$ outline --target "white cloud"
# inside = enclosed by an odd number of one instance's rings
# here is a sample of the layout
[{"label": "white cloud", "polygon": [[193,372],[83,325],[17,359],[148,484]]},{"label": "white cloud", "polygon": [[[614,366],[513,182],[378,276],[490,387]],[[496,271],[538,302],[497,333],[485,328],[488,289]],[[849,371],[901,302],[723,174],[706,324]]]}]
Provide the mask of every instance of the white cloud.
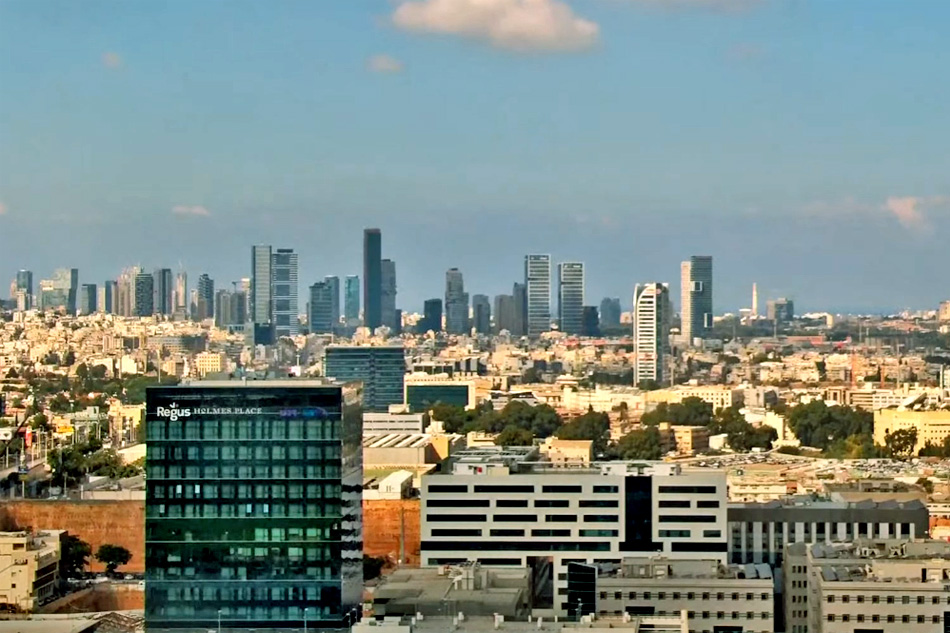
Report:
[{"label": "white cloud", "polygon": [[115,52],[104,52],[101,58],[102,63],[106,68],[115,69],[120,68],[123,63],[121,56]]},{"label": "white cloud", "polygon": [[849,196],[836,200],[817,200],[806,205],[800,210],[805,214],[815,216],[845,217],[850,216],[854,217],[879,215],[883,212],[897,220],[906,230],[923,231],[931,228],[928,214],[932,215],[934,211],[947,208],[950,203],[950,196],[890,196],[882,203],[869,203]]},{"label": "white cloud", "polygon": [[498,48],[521,52],[565,52],[589,49],[598,41],[599,26],[594,22],[578,17],[567,4],[557,0],[405,0],[393,12],[392,21],[398,28],[415,32],[456,35],[475,40],[485,41]]},{"label": "white cloud", "polygon": [[930,226],[926,211],[932,211],[935,207],[939,207],[950,203],[950,197],[942,196],[921,197],[917,196],[888,197],[882,208],[894,215],[899,222],[906,228],[917,230],[926,230]]},{"label": "white cloud", "polygon": [[206,207],[198,205],[177,205],[172,208],[172,213],[176,215],[191,216],[197,216],[206,217],[212,215]]},{"label": "white cloud", "polygon": [[399,73],[405,68],[402,62],[386,54],[380,54],[370,57],[367,63],[367,68],[373,72],[382,73]]}]

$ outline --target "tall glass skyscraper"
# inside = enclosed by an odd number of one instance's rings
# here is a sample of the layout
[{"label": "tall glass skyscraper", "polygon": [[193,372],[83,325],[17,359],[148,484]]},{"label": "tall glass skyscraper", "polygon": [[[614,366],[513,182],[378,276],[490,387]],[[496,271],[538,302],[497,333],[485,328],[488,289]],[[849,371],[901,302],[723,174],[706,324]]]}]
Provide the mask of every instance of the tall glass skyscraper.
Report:
[{"label": "tall glass skyscraper", "polygon": [[41,310],[65,308],[67,314],[75,315],[77,311],[77,301],[79,289],[79,273],[77,268],[55,270],[52,279],[40,281],[40,306]]},{"label": "tall glass skyscraper", "polygon": [[580,262],[565,262],[558,265],[558,293],[559,327],[561,331],[570,334],[580,334],[583,329],[583,310],[585,294],[584,264]]},{"label": "tall glass skyscraper", "polygon": [[491,304],[487,295],[477,294],[472,297],[473,328],[479,334],[491,334]]},{"label": "tall glass skyscraper", "polygon": [[332,287],[328,281],[314,283],[310,287],[308,323],[310,332],[316,334],[323,334],[332,332],[333,324],[333,306]]},{"label": "tall glass skyscraper", "polygon": [[394,332],[399,331],[401,324],[396,322],[396,298],[397,292],[396,269],[395,262],[389,259],[383,259],[381,262],[381,296],[380,311],[381,325],[387,326]]},{"label": "tall glass skyscraper", "polygon": [[534,337],[548,331],[551,324],[551,264],[550,255],[540,254],[534,254],[525,256],[526,316],[526,322],[527,334]]},{"label": "tall glass skyscraper", "polygon": [[250,306],[252,322],[256,325],[270,324],[272,316],[272,294],[271,290],[272,276],[272,247],[268,245],[257,245],[252,248],[252,269]]},{"label": "tall glass skyscraper", "polygon": [[291,249],[279,249],[273,255],[271,288],[272,292],[274,333],[276,337],[287,336],[296,336],[299,332],[298,289],[298,255]]},{"label": "tall glass skyscraper", "polygon": [[403,346],[352,346],[330,345],[325,350],[324,368],[326,377],[345,383],[359,381],[363,383],[363,405],[365,410],[375,412],[387,412],[390,405],[403,403],[403,390],[406,367],[405,352]]},{"label": "tall glass skyscraper", "polygon": [[154,279],[152,275],[140,272],[135,276],[134,283],[134,316],[142,317],[151,316],[154,312]]},{"label": "tall glass skyscraper", "polygon": [[369,228],[364,230],[364,250],[363,291],[364,325],[372,331],[379,327],[382,323],[381,305],[382,297],[382,278],[381,231],[376,228]]},{"label": "tall glass skyscraper", "polygon": [[24,291],[27,295],[31,296],[34,294],[33,285],[33,275],[32,271],[26,270],[19,270],[16,275],[16,291]]},{"label": "tall glass skyscraper", "polygon": [[96,312],[97,300],[97,289],[96,284],[81,284],[80,297],[79,314],[88,315]]},{"label": "tall glass skyscraper", "polygon": [[340,293],[340,278],[337,276],[326,276],[325,281],[329,286],[331,301],[330,312],[332,327],[335,328],[339,326],[341,314]]},{"label": "tall glass skyscraper", "polygon": [[172,306],[173,296],[172,273],[171,269],[165,268],[160,268],[153,271],[153,308],[155,314],[168,315],[172,314],[173,304]]},{"label": "tall glass skyscraper", "polygon": [[311,631],[345,630],[360,618],[362,587],[362,483],[361,414],[358,400],[344,400],[344,388],[311,381],[283,380],[240,384],[234,381],[198,382],[185,386],[148,388],[146,414],[146,626],[149,631],[176,630],[232,630],[302,630],[305,621]]},{"label": "tall glass skyscraper", "polygon": [[215,295],[214,286],[214,282],[208,275],[203,273],[199,276],[196,289],[196,304],[192,310],[194,320],[201,321],[206,319],[213,318],[215,312],[214,307],[214,299]]},{"label": "tall glass skyscraper", "polygon": [[117,292],[117,282],[112,280],[106,280],[98,290],[97,311],[107,314],[115,314],[115,300]]},{"label": "tall glass skyscraper", "polygon": [[695,339],[701,339],[707,336],[713,324],[713,260],[711,256],[692,256],[689,261],[681,262],[681,333],[687,344],[692,345]]},{"label": "tall glass skyscraper", "polygon": [[360,312],[360,278],[356,275],[350,275],[345,278],[344,317],[347,327],[353,327],[359,324]]},{"label": "tall glass skyscraper", "polygon": [[424,301],[423,318],[418,327],[419,333],[424,333],[431,331],[438,333],[442,330],[442,325],[443,305],[441,299],[435,298]]},{"label": "tall glass skyscraper", "polygon": [[649,380],[664,385],[669,381],[670,369],[668,365],[669,349],[669,336],[671,313],[668,284],[648,283],[635,286],[633,319],[634,323],[634,384],[639,385],[642,381]]},{"label": "tall glass skyscraper", "polygon": [[469,296],[464,290],[464,284],[462,272],[456,268],[451,268],[445,274],[445,310],[446,332],[450,334],[469,334]]}]

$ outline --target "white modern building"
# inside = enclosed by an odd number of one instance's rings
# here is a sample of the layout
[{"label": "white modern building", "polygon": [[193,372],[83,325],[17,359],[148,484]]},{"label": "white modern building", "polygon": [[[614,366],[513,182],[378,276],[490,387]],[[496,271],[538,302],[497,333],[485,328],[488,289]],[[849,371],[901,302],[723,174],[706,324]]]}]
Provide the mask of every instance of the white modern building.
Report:
[{"label": "white modern building", "polygon": [[660,384],[669,383],[670,371],[668,360],[669,350],[669,337],[671,314],[668,285],[659,283],[637,284],[635,289],[633,318],[634,328],[634,384],[638,385],[643,381],[654,381]]},{"label": "white modern building", "polygon": [[400,413],[364,412],[363,417],[363,436],[380,435],[397,433],[408,434],[422,434],[425,430],[425,415],[421,413]]},{"label": "white modern building", "polygon": [[687,472],[671,464],[609,462],[562,469],[548,462],[540,462],[536,447],[488,447],[459,452],[443,465],[442,472],[422,477],[421,564],[435,566],[474,561],[490,566],[530,566],[541,571],[549,564],[554,583],[554,612],[565,615],[570,611],[566,597],[568,564],[621,564],[624,558],[661,555],[670,559],[710,559],[727,563],[726,476],[724,472]]}]

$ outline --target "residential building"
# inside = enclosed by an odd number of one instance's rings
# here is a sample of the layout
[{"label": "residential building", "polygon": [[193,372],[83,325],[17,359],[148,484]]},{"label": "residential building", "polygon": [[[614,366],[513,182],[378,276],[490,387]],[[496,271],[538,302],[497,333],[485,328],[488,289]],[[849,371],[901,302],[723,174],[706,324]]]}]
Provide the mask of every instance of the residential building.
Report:
[{"label": "residential building", "polygon": [[550,560],[555,597],[554,612],[564,617],[573,609],[568,598],[568,563],[620,565],[625,557],[661,555],[678,560],[696,559],[697,555],[723,563],[727,562],[726,479],[724,472],[689,472],[669,464],[605,463],[567,470],[550,463],[538,462],[537,447],[488,447],[457,452],[438,473],[422,477],[422,564],[427,566],[450,565],[473,561],[495,566],[524,566],[538,560]]},{"label": "residential building", "polygon": [[330,345],[325,349],[324,372],[327,377],[346,383],[358,381],[362,382],[364,410],[372,412],[387,412],[390,405],[402,404],[403,400],[404,377],[406,372],[405,352],[402,346],[354,346]]},{"label": "residential building", "polygon": [[153,276],[147,273],[141,272],[134,277],[134,303],[133,316],[142,317],[151,316],[154,312],[154,280]]},{"label": "residential building", "polygon": [[291,337],[296,336],[299,332],[298,289],[298,256],[292,249],[278,248],[273,254],[271,287],[273,308],[271,321],[274,327],[274,336],[278,338],[286,336]]},{"label": "residential building", "polygon": [[64,309],[68,315],[75,315],[77,310],[77,297],[79,288],[78,277],[78,269],[72,268],[68,269],[57,269],[50,280],[40,280],[40,310],[47,310]]},{"label": "residential building", "polygon": [[858,538],[924,538],[929,528],[929,516],[926,506],[917,500],[903,502],[891,501],[876,502],[872,501],[851,502],[813,499],[806,496],[796,496],[766,503],[730,503],[728,509],[730,561],[737,564],[756,563],[781,564],[784,548],[791,543],[846,543]]},{"label": "residential building", "polygon": [[362,590],[362,461],[359,403],[339,386],[304,380],[276,380],[244,383],[238,381],[196,382],[186,386],[154,387],[147,389],[146,524],[146,628],[191,630],[302,629],[305,623],[314,630],[346,629],[360,618]]},{"label": "residential building", "polygon": [[96,284],[82,284],[80,288],[79,305],[79,314],[86,315],[92,314],[96,312],[97,304],[97,289]]},{"label": "residential building", "polygon": [[663,402],[669,404],[680,403],[687,398],[698,398],[711,405],[714,412],[744,404],[745,390],[727,385],[678,385],[671,388],[654,390],[644,394],[648,407]]},{"label": "residential building", "polygon": [[355,327],[359,325],[360,315],[360,276],[350,275],[345,278],[344,289],[344,319],[347,327]]},{"label": "residential building", "polygon": [[529,254],[525,258],[526,325],[526,335],[535,337],[550,330],[551,320],[551,262],[550,255],[542,254]]},{"label": "residential building", "polygon": [[152,299],[154,313],[160,315],[171,315],[173,311],[173,290],[172,273],[171,269],[165,268],[160,268],[153,271],[153,301]]},{"label": "residential building", "polygon": [[689,261],[681,262],[681,333],[682,337],[688,345],[693,345],[697,339],[706,338],[713,324],[713,260],[711,256],[692,256]]},{"label": "residential building", "polygon": [[749,633],[774,633],[774,582],[771,568],[767,565],[747,566],[724,566],[718,560],[695,556],[689,560],[673,560],[660,556],[624,557],[620,563],[587,565],[569,564],[567,574],[568,582],[567,603],[575,608],[568,615],[576,615],[578,603],[583,614],[594,613],[601,617],[628,614],[632,616],[671,616],[686,612],[687,620],[683,630],[692,633],[707,631],[743,631]]},{"label": "residential building", "polygon": [[382,266],[381,243],[381,231],[377,228],[369,228],[364,230],[363,260],[363,288],[364,326],[373,331],[382,324]]},{"label": "residential building", "polygon": [[469,322],[469,296],[464,290],[463,274],[456,268],[451,268],[446,272],[445,281],[445,312],[446,332],[450,334],[466,334],[470,332]]},{"label": "residential building", "polygon": [[442,331],[442,300],[437,298],[429,299],[424,302],[423,317],[420,321],[417,329],[419,333],[425,333],[431,331],[437,333]]},{"label": "residential building", "polygon": [[929,443],[938,446],[942,445],[944,438],[950,436],[950,409],[941,409],[919,410],[900,407],[896,408],[874,410],[874,440],[876,444],[883,446],[887,434],[898,430],[915,429],[917,433],[917,441],[913,451],[915,455],[925,446]]},{"label": "residential building", "polygon": [[56,595],[60,578],[61,541],[64,531],[48,530],[37,532],[24,531],[10,532],[0,532],[0,604],[12,606],[23,612],[32,612]]},{"label": "residential building", "polygon": [[272,290],[273,272],[273,253],[271,245],[257,245],[252,247],[252,259],[251,268],[252,272],[250,304],[252,321],[255,325],[262,326],[272,324],[272,310],[273,294]]},{"label": "residential building", "polygon": [[621,315],[622,312],[620,298],[604,298],[601,303],[600,310],[600,323],[601,329],[616,329],[620,327]]},{"label": "residential building", "polygon": [[194,320],[199,321],[214,318],[214,299],[215,295],[214,286],[214,282],[205,272],[199,276],[196,289],[196,301],[191,311]]},{"label": "residential building", "polygon": [[583,309],[585,290],[584,263],[580,262],[566,262],[558,264],[558,322],[560,331],[570,334],[581,334],[583,327]]},{"label": "residential building", "polygon": [[382,259],[380,264],[381,276],[381,288],[380,313],[381,325],[388,327],[393,333],[400,328],[397,326],[396,311],[396,300],[397,290],[396,269],[395,262],[389,259]]},{"label": "residential building", "polygon": [[334,325],[333,316],[333,287],[328,281],[314,283],[310,288],[309,311],[308,319],[310,332],[314,334],[323,334],[332,333]]},{"label": "residential building", "polygon": [[116,281],[110,280],[106,280],[98,290],[97,305],[97,310],[102,313],[111,314],[115,314],[115,300],[117,292],[117,285]]},{"label": "residential building", "polygon": [[950,624],[950,601],[947,597],[947,584],[950,579],[950,544],[942,541],[895,539],[857,539],[852,542],[837,544],[820,543],[795,545],[788,548],[784,597],[787,623],[786,630],[792,633],[851,633],[863,631],[879,631],[883,633],[940,633]]},{"label": "residential building", "polygon": [[670,379],[669,354],[669,337],[671,314],[668,285],[659,283],[649,283],[635,286],[634,299],[634,384],[638,385],[645,381],[652,381],[661,384],[668,384]]},{"label": "residential building", "polygon": [[340,326],[341,312],[340,293],[341,289],[340,284],[340,278],[337,276],[326,276],[324,280],[328,285],[329,289],[331,303],[330,308],[330,316],[333,329]]},{"label": "residential building", "polygon": [[708,427],[702,426],[670,425],[669,427],[674,439],[676,452],[683,455],[692,455],[709,450],[709,442],[710,432]]},{"label": "residential building", "polygon": [[228,367],[228,360],[226,354],[219,352],[201,352],[195,355],[194,360],[195,373],[202,378],[211,375],[220,374],[227,371]]},{"label": "residential building", "polygon": [[775,299],[767,301],[767,318],[772,321],[778,324],[787,323],[794,320],[794,304],[792,300],[784,298]]},{"label": "residential building", "polygon": [[491,334],[491,306],[488,296],[480,294],[476,294],[472,298],[473,327],[477,334]]}]

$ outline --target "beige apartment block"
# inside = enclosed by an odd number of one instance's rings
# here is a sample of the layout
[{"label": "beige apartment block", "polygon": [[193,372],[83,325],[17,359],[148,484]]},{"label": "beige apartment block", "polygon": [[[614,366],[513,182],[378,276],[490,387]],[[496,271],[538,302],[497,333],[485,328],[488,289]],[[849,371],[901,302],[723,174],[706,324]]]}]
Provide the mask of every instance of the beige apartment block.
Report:
[{"label": "beige apartment block", "polygon": [[0,532],[0,604],[10,605],[24,612],[34,611],[46,598],[51,597],[59,578],[60,550],[60,542],[63,532],[52,530],[34,533],[24,531],[18,532]]},{"label": "beige apartment block", "polygon": [[915,453],[925,446],[928,442],[939,446],[950,433],[950,410],[919,410],[884,409],[874,412],[874,440],[876,444],[884,445],[886,433],[902,429],[917,428],[917,444],[915,448]]}]

